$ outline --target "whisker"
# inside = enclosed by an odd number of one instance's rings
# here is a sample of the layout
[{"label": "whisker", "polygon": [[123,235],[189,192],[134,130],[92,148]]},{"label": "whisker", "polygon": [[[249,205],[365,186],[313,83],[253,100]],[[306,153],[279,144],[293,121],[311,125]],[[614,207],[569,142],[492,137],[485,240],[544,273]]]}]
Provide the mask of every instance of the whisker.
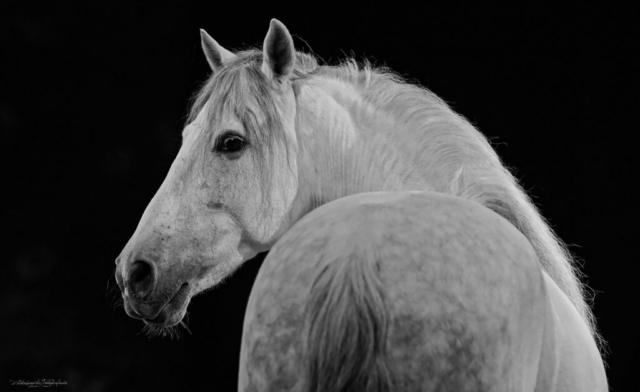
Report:
[{"label": "whisker", "polygon": [[124,303],[121,295],[120,294],[120,289],[116,282],[115,275],[115,269],[107,281],[106,286],[106,291],[105,296],[110,304],[110,305],[114,313],[118,307],[124,307]]},{"label": "whisker", "polygon": [[161,338],[168,337],[172,340],[174,339],[178,340],[182,339],[181,330],[176,327],[180,326],[184,327],[191,335],[191,332],[185,323],[181,322],[174,326],[169,327],[156,325],[150,325],[145,323],[142,329],[138,334],[145,333],[148,338],[161,337]]},{"label": "whisker", "polygon": [[190,330],[186,324],[182,321],[178,324],[188,331],[191,336],[192,334]]}]

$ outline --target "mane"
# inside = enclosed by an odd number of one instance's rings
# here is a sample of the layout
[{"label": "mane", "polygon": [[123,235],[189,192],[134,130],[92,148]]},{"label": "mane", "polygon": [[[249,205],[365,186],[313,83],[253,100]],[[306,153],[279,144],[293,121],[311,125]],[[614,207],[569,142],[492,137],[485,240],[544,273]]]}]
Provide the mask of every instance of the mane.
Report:
[{"label": "mane", "polygon": [[[323,67],[321,75],[339,80],[356,88],[364,101],[393,117],[399,126],[392,131],[395,143],[405,143],[403,151],[414,167],[420,168],[423,173],[438,173],[430,178],[429,184],[437,191],[476,201],[491,209],[512,223],[531,242],[544,269],[567,295],[587,324],[599,348],[604,351],[604,341],[596,330],[594,317],[585,299],[585,288],[579,279],[581,272],[574,267],[575,262],[566,245],[555,234],[492,147],[486,137],[461,115],[455,112],[441,99],[426,88],[408,83],[405,79],[386,68],[374,68],[367,60],[361,65],[351,58],[336,67]],[[403,138],[399,130],[403,129],[412,136]]]},{"label": "mane", "polygon": [[[350,58],[335,66],[321,65],[317,57],[297,51],[292,80],[294,86],[312,78],[328,78],[340,81],[356,89],[361,99],[394,119],[398,126],[393,132],[394,142],[399,143],[409,162],[423,174],[435,191],[447,193],[478,202],[504,217],[526,236],[532,244],[544,269],[567,295],[588,324],[599,347],[603,348],[603,341],[596,331],[594,318],[585,300],[584,290],[572,257],[565,244],[555,235],[530,199],[518,184],[517,180],[504,165],[486,138],[462,116],[456,113],[441,99],[426,88],[408,83],[405,79],[383,67],[374,67],[367,61],[360,63]],[[211,107],[207,117],[211,128],[224,112],[231,109],[247,131],[248,137],[265,146],[265,151],[272,152],[276,142],[285,140],[281,127],[282,122],[274,98],[274,89],[260,69],[263,59],[262,51],[256,48],[236,53],[237,58],[218,73],[212,75],[195,96],[188,121],[192,122],[208,101],[221,102]],[[270,165],[258,165],[263,186],[269,187],[271,173],[264,168]]]}]

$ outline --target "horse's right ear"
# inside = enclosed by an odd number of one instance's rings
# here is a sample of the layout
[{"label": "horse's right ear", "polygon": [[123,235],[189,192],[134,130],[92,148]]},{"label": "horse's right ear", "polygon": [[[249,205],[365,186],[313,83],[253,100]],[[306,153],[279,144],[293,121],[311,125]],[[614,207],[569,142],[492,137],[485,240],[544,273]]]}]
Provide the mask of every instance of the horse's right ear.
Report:
[{"label": "horse's right ear", "polygon": [[288,77],[293,70],[295,62],[295,50],[292,37],[286,27],[279,20],[272,19],[270,23],[270,27],[264,42],[263,49],[263,58],[262,71],[269,79],[280,79]]},{"label": "horse's right ear", "polygon": [[205,30],[201,29],[200,31],[202,48],[208,62],[213,72],[217,72],[236,57],[235,55],[221,46],[211,37],[207,34]]}]

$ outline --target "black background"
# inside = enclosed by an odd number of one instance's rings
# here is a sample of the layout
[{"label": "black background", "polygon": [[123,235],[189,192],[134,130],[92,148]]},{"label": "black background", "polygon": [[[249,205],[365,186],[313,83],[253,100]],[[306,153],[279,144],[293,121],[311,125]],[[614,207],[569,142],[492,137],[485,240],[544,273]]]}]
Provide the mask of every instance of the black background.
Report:
[{"label": "black background", "polygon": [[637,240],[637,153],[638,68],[631,64],[639,52],[638,38],[631,33],[635,17],[627,10],[583,5],[576,8],[552,6],[512,7],[421,5],[340,3],[336,5],[308,2],[253,5],[242,2],[157,2],[152,5],[132,1],[86,2],[77,1],[3,2],[0,11],[0,115],[2,163],[2,284],[0,288],[0,390],[15,380],[55,379],[68,382],[58,390],[81,391],[198,390],[235,391],[244,308],[260,261],[254,259],[217,289],[195,298],[190,306],[190,331],[179,340],[149,338],[141,333],[142,322],[130,318],[107,297],[107,282],[112,278],[115,259],[134,230],[143,211],[161,183],[177,151],[190,96],[209,73],[199,45],[199,28],[204,28],[228,50],[262,43],[272,16],[282,20],[294,36],[297,49],[310,50],[332,64],[350,54],[384,64],[433,90],[490,137],[503,160],[511,167],[559,234],[579,257],[589,285],[596,293],[595,313],[610,350],[608,376],[613,391],[640,390],[637,373],[639,350],[637,315],[638,258],[631,248]]}]

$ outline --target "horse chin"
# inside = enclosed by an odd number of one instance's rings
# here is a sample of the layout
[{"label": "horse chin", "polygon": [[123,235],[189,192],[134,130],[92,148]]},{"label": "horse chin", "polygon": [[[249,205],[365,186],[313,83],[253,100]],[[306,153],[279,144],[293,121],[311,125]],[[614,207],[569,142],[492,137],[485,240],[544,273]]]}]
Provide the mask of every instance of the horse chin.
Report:
[{"label": "horse chin", "polygon": [[158,315],[153,319],[142,319],[148,326],[168,328],[177,325],[182,321],[191,298],[190,291],[190,286],[185,282],[180,288],[171,300],[163,307]]},{"label": "horse chin", "polygon": [[175,326],[181,322],[186,312],[186,306],[178,311],[171,313],[163,309],[159,315],[155,319],[149,320],[145,319],[143,320],[146,325],[152,327],[156,327],[169,328]]}]

